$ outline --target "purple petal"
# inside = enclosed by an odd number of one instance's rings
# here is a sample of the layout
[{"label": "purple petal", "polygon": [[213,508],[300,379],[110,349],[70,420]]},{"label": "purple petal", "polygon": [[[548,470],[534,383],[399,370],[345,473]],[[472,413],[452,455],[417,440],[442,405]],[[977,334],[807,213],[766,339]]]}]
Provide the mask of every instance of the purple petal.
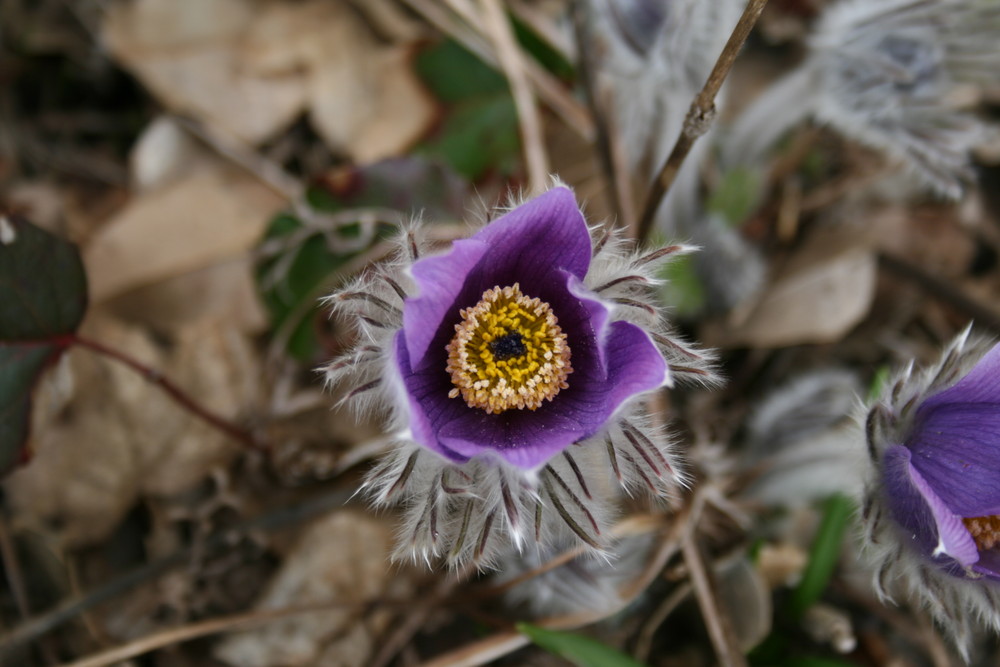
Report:
[{"label": "purple petal", "polygon": [[522,469],[534,469],[574,443],[599,431],[623,403],[636,394],[663,386],[668,376],[667,364],[645,332],[628,322],[608,322],[610,308],[566,270],[553,274],[561,283],[548,283],[543,294],[558,315],[560,325],[567,334],[572,352],[573,373],[568,378],[569,387],[536,410],[513,410],[491,415],[480,409],[469,408],[461,398],[447,398],[452,386],[445,368],[444,338],[437,340],[427,355],[427,362],[416,368],[411,366],[404,333],[398,335],[396,350],[397,361],[407,392],[414,438],[423,445],[454,461],[463,461],[476,456],[498,456]]},{"label": "purple petal", "polygon": [[499,419],[457,419],[445,425],[438,434],[444,446],[468,458],[494,455],[523,470],[535,469],[577,441],[585,437],[583,426],[577,421],[554,410],[539,411],[519,410],[512,414],[490,415],[485,417],[499,417]]},{"label": "purple petal", "polygon": [[419,288],[419,296],[407,299],[403,311],[403,328],[406,332],[406,344],[409,358],[418,366],[446,316],[455,311],[454,302],[462,290],[466,276],[472,271],[489,249],[487,244],[474,237],[454,242],[450,251],[444,255],[426,258],[415,263],[411,269],[413,277]]},{"label": "purple petal", "polygon": [[906,445],[912,452],[914,466],[947,506],[960,516],[973,517],[1000,514],[1000,415],[1000,403],[944,403],[925,411],[926,404],[918,411],[916,424]]},{"label": "purple petal", "polygon": [[545,299],[542,293],[554,279],[553,273],[564,270],[582,279],[588,271],[591,253],[591,242],[585,219],[579,209],[572,191],[564,187],[557,187],[498,218],[469,239],[456,241],[448,253],[419,260],[412,266],[412,274],[419,289],[419,296],[408,299],[404,307],[403,322],[409,356],[414,368],[423,367],[428,350],[446,328],[450,337],[460,309],[476,305],[484,291],[495,286],[504,287],[519,283],[525,293]]},{"label": "purple petal", "polygon": [[990,578],[994,580],[1000,580],[1000,550],[993,549],[981,553],[979,561],[972,566],[972,570],[976,573]]},{"label": "purple petal", "polygon": [[1000,403],[1000,345],[994,345],[973,368],[972,370],[953,386],[930,397],[923,404],[918,411],[922,412],[947,403]]},{"label": "purple petal", "polygon": [[961,520],[937,494],[935,490],[912,464],[910,450],[901,445],[893,445],[886,450],[883,460],[883,482],[887,503],[896,522],[909,533],[918,549],[930,557],[948,556],[964,568],[979,561],[979,553],[975,542]]},{"label": "purple petal", "polygon": [[586,223],[572,191],[565,187],[555,187],[544,194],[521,205],[492,222],[472,237],[490,245],[486,269],[495,268],[515,273],[514,278],[524,284],[524,276],[529,278],[539,270],[564,269],[582,280],[588,271],[592,251],[591,240]]},{"label": "purple petal", "polygon": [[627,400],[636,394],[669,385],[670,381],[669,369],[664,359],[645,331],[633,324],[622,321],[612,322],[607,338],[607,346],[606,350],[608,369],[606,402],[611,408],[609,415]]}]

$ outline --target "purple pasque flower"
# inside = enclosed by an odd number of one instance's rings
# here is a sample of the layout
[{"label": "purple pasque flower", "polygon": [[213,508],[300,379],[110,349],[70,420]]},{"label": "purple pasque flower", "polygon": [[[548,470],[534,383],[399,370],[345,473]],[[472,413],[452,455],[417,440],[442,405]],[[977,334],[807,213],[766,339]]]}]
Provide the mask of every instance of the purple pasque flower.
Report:
[{"label": "purple pasque flower", "polygon": [[398,555],[486,563],[508,540],[520,549],[525,543],[567,538],[600,550],[617,496],[613,488],[645,486],[658,495],[678,481],[679,467],[663,434],[643,419],[641,396],[680,379],[713,382],[709,359],[677,341],[665,328],[652,297],[657,265],[688,248],[676,245],[644,254],[629,251],[617,234],[603,230],[594,240],[571,190],[560,186],[505,213],[443,254],[427,254],[420,226],[404,234],[396,258],[330,297],[330,301],[354,320],[360,333],[358,346],[328,366],[329,379],[354,384],[346,400],[387,409],[392,450],[371,472],[365,487],[377,504],[403,503],[407,522]]},{"label": "purple pasque flower", "polygon": [[879,567],[875,580],[879,595],[888,596],[890,581],[898,581],[925,604],[964,650],[975,618],[981,618],[1000,631],[1000,346],[970,340],[968,329],[951,344],[937,364],[920,374],[908,367],[869,410],[866,427],[869,451],[875,472],[867,490],[862,518],[870,551]]}]

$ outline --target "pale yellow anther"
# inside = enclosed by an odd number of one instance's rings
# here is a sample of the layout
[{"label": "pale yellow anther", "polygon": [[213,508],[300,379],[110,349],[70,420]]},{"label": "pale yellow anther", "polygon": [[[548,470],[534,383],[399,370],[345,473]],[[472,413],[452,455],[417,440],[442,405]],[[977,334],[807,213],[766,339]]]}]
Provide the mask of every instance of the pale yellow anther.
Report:
[{"label": "pale yellow anther", "polygon": [[566,380],[572,369],[570,362],[571,355],[566,336],[558,325],[558,320],[547,303],[525,296],[516,284],[502,288],[498,286],[486,291],[474,307],[460,310],[461,322],[455,326],[455,335],[447,347],[448,357],[447,369],[455,387],[447,394],[454,399],[460,395],[470,407],[483,409],[492,415],[514,408],[535,410],[547,400],[551,401],[559,391],[568,387]]}]

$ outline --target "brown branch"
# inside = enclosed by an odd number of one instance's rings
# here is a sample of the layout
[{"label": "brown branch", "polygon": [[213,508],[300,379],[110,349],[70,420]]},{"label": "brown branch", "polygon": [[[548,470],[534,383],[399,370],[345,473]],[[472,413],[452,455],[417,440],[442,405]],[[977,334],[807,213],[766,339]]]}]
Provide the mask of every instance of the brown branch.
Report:
[{"label": "brown branch", "polygon": [[[673,555],[678,551],[684,534],[695,530],[704,506],[704,498],[697,490],[678,513],[670,517],[672,524],[638,576],[618,589],[620,604],[601,610],[590,610],[539,619],[534,623],[547,629],[571,630],[599,621],[616,613],[630,604],[653,582]],[[529,643],[527,637],[514,630],[504,630],[423,662],[422,667],[471,667],[482,665],[507,655]],[[627,519],[611,531],[618,536],[631,534]]]},{"label": "brown branch", "polygon": [[724,667],[744,667],[748,664],[736,641],[728,614],[719,605],[710,571],[706,566],[694,531],[690,531],[682,537],[681,547],[690,578],[708,633],[716,652],[720,664]]},{"label": "brown branch", "polygon": [[206,620],[157,632],[119,646],[64,665],[64,667],[104,667],[160,649],[180,643],[207,636],[297,615],[327,611],[334,609],[355,609],[364,610],[372,607],[390,604],[396,606],[413,605],[411,600],[375,600],[356,602],[337,600],[314,604],[272,609],[265,609]]},{"label": "brown branch", "polygon": [[972,298],[949,283],[926,271],[921,267],[889,254],[882,252],[877,256],[880,267],[916,285],[931,296],[969,317],[979,324],[995,331],[1000,331],[1000,313],[990,306]]},{"label": "brown branch", "polygon": [[741,17],[718,59],[704,86],[693,101],[685,119],[680,136],[651,186],[639,224],[639,239],[644,240],[651,230],[657,209],[676,178],[684,161],[697,139],[708,131],[716,115],[715,99],[739,52],[756,23],[768,0],[749,0]]},{"label": "brown branch", "polygon": [[[0,665],[7,664],[6,660],[12,652],[33,642],[90,609],[114,599],[141,584],[190,561],[194,547],[188,546],[158,560],[148,563],[124,574],[83,595],[78,595],[65,599],[53,608],[26,621],[0,636]],[[210,537],[202,548],[211,549],[230,545],[232,534],[257,531],[266,532],[285,529],[322,514],[343,506],[354,493],[350,490],[336,489],[331,492],[289,507],[281,507],[258,516],[238,523],[227,530]]]},{"label": "brown branch", "polygon": [[[588,141],[592,140],[594,133],[593,122],[587,110],[572,95],[563,83],[533,60],[528,60],[524,63],[525,73],[540,99],[582,138]],[[488,64],[499,69],[498,61],[496,55],[475,28],[456,18],[448,12],[435,0],[400,0],[430,24],[459,43]],[[453,0],[449,4],[458,15],[464,18],[468,13],[463,5],[455,5]]]},{"label": "brown branch", "polygon": [[156,385],[183,408],[206,423],[253,450],[266,452],[268,447],[251,432],[208,410],[169,379],[164,376],[157,370],[150,367],[118,350],[109,347],[99,342],[73,334],[71,338],[72,343],[88,349],[126,365],[152,384]]}]

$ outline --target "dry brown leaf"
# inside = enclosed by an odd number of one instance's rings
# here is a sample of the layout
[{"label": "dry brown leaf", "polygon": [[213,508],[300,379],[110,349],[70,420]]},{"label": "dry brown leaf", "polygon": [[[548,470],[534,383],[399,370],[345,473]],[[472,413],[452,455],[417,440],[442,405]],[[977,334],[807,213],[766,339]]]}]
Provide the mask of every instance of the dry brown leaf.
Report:
[{"label": "dry brown leaf", "polygon": [[132,3],[114,3],[108,11],[103,29],[103,37],[113,56],[136,75],[163,104],[174,111],[192,115],[223,135],[255,144],[273,137],[303,112],[306,102],[305,77],[295,71],[276,76],[265,76],[246,69],[241,61],[240,37],[253,19],[256,4],[245,0],[140,0]]},{"label": "dry brown leaf", "polygon": [[129,205],[106,224],[84,249],[84,261],[88,274],[91,299],[97,303],[133,289],[220,263],[239,259],[261,239],[267,221],[284,203],[279,197],[245,173],[234,168],[214,166],[195,171],[163,187],[137,197]]},{"label": "dry brown leaf", "polygon": [[288,555],[280,570],[271,581],[257,608],[263,610],[330,602],[341,605],[272,622],[263,627],[230,635],[215,648],[215,657],[231,665],[242,667],[337,665],[341,667],[362,667],[368,663],[376,646],[375,639],[389,620],[384,613],[373,615],[368,623],[361,621],[364,603],[381,596],[400,597],[412,591],[410,577],[388,560],[394,540],[392,528],[385,522],[364,514],[345,510],[335,512],[313,523]]},{"label": "dry brown leaf", "polygon": [[242,40],[244,62],[249,69],[260,74],[277,75],[303,68],[308,72],[309,115],[314,127],[331,149],[348,154],[356,162],[367,163],[402,153],[426,131],[434,118],[435,107],[412,71],[407,47],[380,44],[365,22],[344,2],[315,1],[273,4],[263,11]]},{"label": "dry brown leaf", "polygon": [[877,272],[877,260],[869,242],[850,230],[842,232],[823,230],[811,239],[768,287],[743,322],[722,334],[722,344],[768,348],[804,344],[832,343],[839,340],[866,316],[874,297]]},{"label": "dry brown leaf", "polygon": [[[310,85],[311,108],[309,117],[317,131],[331,148],[343,150],[359,163],[370,163],[402,153],[428,129],[434,117],[434,106],[410,70],[407,48],[383,48],[336,68],[332,66],[314,69]],[[351,50],[356,58],[357,51]]]},{"label": "dry brown leaf", "polygon": [[270,323],[270,319],[260,299],[254,276],[254,265],[250,256],[215,264],[144,287],[133,289],[107,302],[107,308],[118,317],[129,322],[144,324],[158,331],[173,331],[184,329],[204,320],[214,320],[243,333],[256,334],[265,331]]},{"label": "dry brown leaf", "polygon": [[[105,538],[141,494],[176,494],[202,480],[211,469],[227,463],[241,446],[181,408],[159,389],[127,367],[76,347],[40,385],[33,415],[32,461],[9,477],[5,488],[18,524],[43,529],[48,526],[66,547],[93,544]],[[241,333],[216,325],[199,325],[178,334],[168,352],[157,346],[146,332],[107,318],[91,317],[83,333],[162,371],[207,408],[230,419],[246,413],[256,401],[257,366],[249,342]]]}]

